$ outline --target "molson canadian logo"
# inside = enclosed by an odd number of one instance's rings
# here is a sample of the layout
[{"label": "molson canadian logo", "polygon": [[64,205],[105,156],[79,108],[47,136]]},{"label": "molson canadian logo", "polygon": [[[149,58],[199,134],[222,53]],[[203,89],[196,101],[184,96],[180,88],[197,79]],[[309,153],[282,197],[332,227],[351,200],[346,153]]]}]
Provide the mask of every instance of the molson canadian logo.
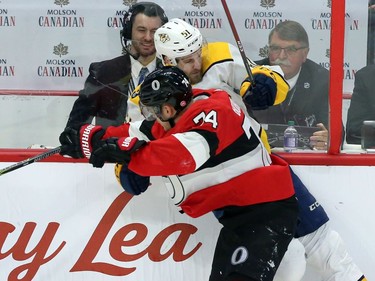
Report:
[{"label": "molson canadian logo", "polygon": [[267,58],[269,53],[269,49],[268,45],[264,45],[266,46],[260,48],[259,51],[259,57],[263,58]]},{"label": "molson canadian logo", "polygon": [[47,59],[44,66],[39,66],[37,70],[38,76],[43,77],[83,77],[84,72],[84,68],[81,66],[76,66],[76,61],[73,59],[64,59],[63,57],[69,53],[68,46],[64,45],[63,43],[59,43],[59,44],[53,47],[53,54],[59,58]]},{"label": "molson canadian logo", "polygon": [[8,9],[0,8],[0,27],[12,27],[16,25],[16,18],[14,15],[10,15]]},{"label": "molson canadian logo", "polygon": [[85,25],[85,18],[77,15],[77,10],[63,8],[69,5],[69,0],[54,0],[54,4],[60,7],[55,9],[48,9],[45,16],[40,16],[38,20],[38,25],[41,27],[60,27],[83,28]]},{"label": "molson canadian logo", "polygon": [[260,4],[260,6],[266,8],[268,11],[268,9],[276,6],[275,1],[276,0],[262,0]]},{"label": "molson canadian logo", "polygon": [[349,62],[344,62],[344,67],[343,72],[344,70],[343,79],[346,80],[354,80],[355,78],[355,73],[356,73],[358,69],[356,69],[352,68]]},{"label": "molson canadian logo", "polygon": [[[319,16],[319,18],[313,18],[311,21],[311,25],[313,30],[330,30],[331,28],[331,12],[321,12]],[[359,30],[360,28],[359,19],[352,19],[350,14],[345,12],[345,16],[348,22],[350,21],[350,25],[346,28],[352,31]]]},{"label": "molson canadian logo", "polygon": [[197,7],[199,10],[202,6],[203,7],[207,5],[207,1],[205,0],[193,0],[192,2],[192,6]]},{"label": "molson canadian logo", "polygon": [[[349,62],[344,62],[343,65],[343,79],[346,80],[354,80],[355,76],[355,72],[356,73],[358,69],[354,68],[353,69]],[[330,61],[329,63],[330,55],[330,49],[326,49],[325,53],[325,57],[329,59],[328,60],[327,62],[321,62],[318,64],[329,70],[330,68]]]},{"label": "molson canadian logo", "polygon": [[15,76],[15,66],[13,65],[8,65],[7,59],[1,58],[0,59],[0,77],[10,77]]},{"label": "molson canadian logo", "polygon": [[214,11],[210,10],[203,10],[202,8],[206,7],[207,5],[207,1],[209,0],[193,0],[191,6],[192,6],[196,9],[185,11],[183,16],[180,18],[187,22],[193,26],[197,28],[216,29],[221,29],[223,20],[221,17],[216,16]]},{"label": "molson canadian logo", "polygon": [[124,16],[127,12],[129,8],[130,7],[138,2],[136,1],[138,0],[122,0],[123,3],[121,3],[127,7],[126,10],[119,10],[115,11],[115,16],[107,18],[107,26],[113,28],[122,28],[124,24],[123,21]]},{"label": "molson canadian logo", "polygon": [[137,0],[123,0],[123,5],[130,7],[131,6],[137,3]]},{"label": "molson canadian logo", "polygon": [[123,0],[123,5],[127,6],[128,7],[129,7],[137,3],[137,0]]},{"label": "molson canadian logo", "polygon": [[279,23],[286,20],[283,16],[282,12],[278,11],[271,10],[277,7],[276,0],[261,0],[259,5],[263,10],[256,10],[255,12],[253,8],[249,13],[246,13],[251,16],[244,19],[244,25],[245,29],[260,30],[271,30]]},{"label": "molson canadian logo", "polygon": [[[320,12],[319,18],[313,18],[311,21],[311,26],[313,30],[330,30],[331,28],[331,11],[327,12],[321,11],[323,12]],[[352,19],[350,14],[349,13],[345,13],[345,17],[347,22],[351,22],[347,28],[349,30],[359,30],[359,23],[359,19]],[[332,8],[331,1],[332,0],[328,0],[326,6],[329,10],[330,9]]]}]

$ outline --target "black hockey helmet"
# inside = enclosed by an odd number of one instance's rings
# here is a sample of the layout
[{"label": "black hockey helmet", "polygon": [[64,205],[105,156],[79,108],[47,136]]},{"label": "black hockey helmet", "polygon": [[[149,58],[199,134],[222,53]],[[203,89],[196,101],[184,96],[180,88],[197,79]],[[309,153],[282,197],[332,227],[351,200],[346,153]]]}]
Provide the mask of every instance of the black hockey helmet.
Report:
[{"label": "black hockey helmet", "polygon": [[120,32],[122,46],[125,48],[127,46],[127,42],[131,40],[132,28],[133,23],[136,15],[140,13],[144,14],[149,17],[160,17],[161,21],[162,21],[162,25],[169,21],[166,15],[164,10],[160,6],[155,3],[151,2],[138,2],[129,7],[128,11],[124,13],[123,24],[123,28]]},{"label": "black hockey helmet", "polygon": [[143,109],[147,108],[146,112],[156,116],[163,121],[167,121],[161,118],[161,106],[166,103],[172,105],[176,111],[176,115],[184,109],[192,101],[192,87],[185,73],[177,67],[173,66],[166,66],[162,68],[155,70],[149,74],[141,85],[139,91],[139,97],[143,115],[148,119]]}]

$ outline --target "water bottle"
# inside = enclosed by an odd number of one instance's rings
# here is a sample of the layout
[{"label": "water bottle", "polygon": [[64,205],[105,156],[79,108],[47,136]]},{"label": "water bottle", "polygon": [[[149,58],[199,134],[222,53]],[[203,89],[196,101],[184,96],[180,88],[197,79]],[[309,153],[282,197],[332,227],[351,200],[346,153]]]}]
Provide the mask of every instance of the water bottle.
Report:
[{"label": "water bottle", "polygon": [[292,152],[294,150],[298,148],[298,133],[294,126],[294,121],[288,121],[288,126],[286,130],[284,132],[284,151],[288,152]]}]

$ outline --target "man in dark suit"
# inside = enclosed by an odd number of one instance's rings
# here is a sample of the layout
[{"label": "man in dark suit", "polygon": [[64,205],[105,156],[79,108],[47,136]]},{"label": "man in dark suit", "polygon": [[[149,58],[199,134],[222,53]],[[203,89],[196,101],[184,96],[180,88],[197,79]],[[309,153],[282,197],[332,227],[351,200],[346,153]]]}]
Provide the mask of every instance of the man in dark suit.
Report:
[{"label": "man in dark suit", "polygon": [[375,65],[369,65],[364,67],[356,72],[355,77],[354,87],[349,109],[348,110],[346,129],[346,139],[347,143],[354,144],[361,144],[361,128],[364,120],[375,120],[375,79],[374,81],[375,73]]},{"label": "man in dark suit", "polygon": [[129,8],[128,12],[124,14],[123,27],[121,34],[121,42],[123,46],[123,55],[109,60],[92,63],[89,68],[89,75],[87,78],[83,89],[79,91],[79,96],[75,102],[72,109],[65,129],[61,134],[59,139],[62,146],[61,155],[68,155],[74,158],[79,158],[79,152],[66,150],[80,126],[85,123],[91,123],[95,117],[95,124],[105,127],[120,125],[126,120],[142,118],[138,108],[132,108],[128,106],[128,100],[134,89],[148,73],[162,66],[161,61],[156,58],[156,52],[154,44],[154,33],[159,27],[168,21],[164,11],[160,6],[152,2],[138,2]]},{"label": "man in dark suit", "polygon": [[285,21],[278,24],[269,34],[269,54],[268,58],[255,62],[260,65],[280,65],[284,73],[284,77],[290,85],[290,89],[285,100],[281,104],[270,107],[264,110],[254,110],[253,112],[257,120],[261,123],[286,124],[290,120],[294,120],[296,125],[312,127],[315,126],[321,128],[310,137],[311,144],[315,149],[322,150],[326,150],[328,142],[328,111],[329,89],[329,71],[311,60],[307,58],[309,50],[309,41],[308,36],[303,26],[294,21]]}]

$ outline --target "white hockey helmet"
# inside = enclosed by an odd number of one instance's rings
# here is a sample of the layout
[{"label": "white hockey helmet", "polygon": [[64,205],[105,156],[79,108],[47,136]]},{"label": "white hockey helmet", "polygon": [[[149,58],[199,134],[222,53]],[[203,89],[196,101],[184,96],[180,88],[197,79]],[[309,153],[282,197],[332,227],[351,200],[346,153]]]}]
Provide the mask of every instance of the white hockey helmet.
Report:
[{"label": "white hockey helmet", "polygon": [[176,58],[184,57],[191,54],[195,52],[201,48],[203,44],[203,39],[202,35],[199,30],[186,22],[178,18],[175,18],[170,20],[162,26],[155,31],[154,38],[155,46],[158,57],[162,60],[164,65],[166,65],[163,58],[166,57],[170,60],[173,66],[177,65]]}]

